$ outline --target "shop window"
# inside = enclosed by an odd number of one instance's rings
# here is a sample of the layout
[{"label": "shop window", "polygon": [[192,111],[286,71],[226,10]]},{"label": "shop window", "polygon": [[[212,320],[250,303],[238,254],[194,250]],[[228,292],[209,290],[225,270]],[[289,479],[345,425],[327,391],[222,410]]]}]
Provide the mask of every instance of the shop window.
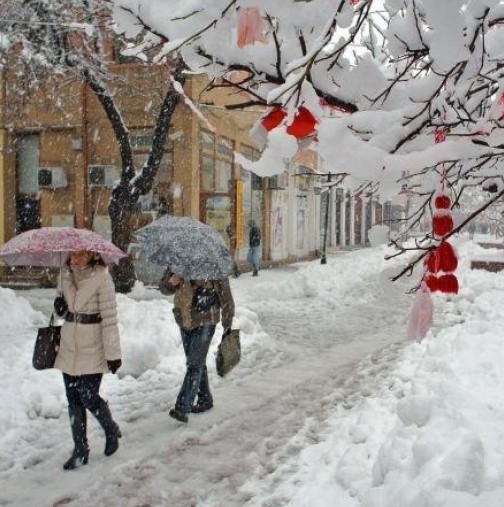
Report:
[{"label": "shop window", "polygon": [[223,157],[229,159],[227,160],[231,160],[234,158],[233,147],[231,142],[226,139],[222,138],[221,139],[217,147],[218,154]]},{"label": "shop window", "polygon": [[228,184],[232,177],[232,163],[228,161],[220,160],[216,160],[215,183],[215,190],[218,192],[223,192],[227,193],[229,190]]},{"label": "shop window", "polygon": [[200,148],[201,152],[200,165],[200,186],[202,191],[225,193],[229,193],[229,185],[233,178],[233,164],[234,158],[233,143],[231,140],[221,137],[216,140],[215,135],[210,132],[202,130],[200,133]]},{"label": "shop window", "polygon": [[263,178],[256,175],[257,174],[252,173],[252,190],[254,190],[261,191],[263,187],[262,184]]},{"label": "shop window", "polygon": [[201,168],[200,172],[201,182],[201,190],[211,191],[214,190],[214,159],[204,156],[201,159]]},{"label": "shop window", "polygon": [[201,132],[200,130],[200,145],[201,149],[205,152],[210,153],[213,155],[215,146],[215,137],[213,133],[202,130]]},{"label": "shop window", "polygon": [[247,145],[241,145],[240,151],[246,158],[253,161],[257,161],[260,157],[260,151],[256,149]]},{"label": "shop window", "polygon": [[226,229],[231,222],[231,202],[229,196],[216,196],[206,198],[205,211],[205,223],[211,226],[220,232],[223,237],[228,240],[228,236],[226,232]]}]

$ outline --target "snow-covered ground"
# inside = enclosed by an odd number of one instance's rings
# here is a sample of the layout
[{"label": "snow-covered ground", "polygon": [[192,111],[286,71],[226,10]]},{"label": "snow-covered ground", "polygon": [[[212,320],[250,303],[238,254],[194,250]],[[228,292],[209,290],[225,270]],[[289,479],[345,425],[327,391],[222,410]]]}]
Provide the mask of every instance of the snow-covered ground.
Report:
[{"label": "snow-covered ground", "polygon": [[171,314],[172,300],[139,285],[130,296],[117,295],[125,364],[117,376],[107,375],[102,388],[124,433],[120,449],[112,458],[103,456],[103,433],[94,420],[89,421],[91,452],[89,465],[68,473],[61,468],[72,447],[61,375],[58,371],[35,372],[30,366],[35,329],[47,322],[55,291],[45,290],[15,292],[0,288],[0,378],[2,406],[0,413],[0,506],[30,507],[61,506],[182,506],[431,507],[501,507],[504,503],[504,349],[501,330],[504,323],[504,274],[469,270],[469,261],[485,253],[473,242],[458,238],[460,295],[450,298],[435,296],[435,326],[421,343],[407,343],[404,333],[412,297],[404,293],[417,282],[414,277],[392,284],[387,279],[403,260],[383,261],[383,247],[331,255],[327,265],[304,263],[282,269],[262,271],[257,279],[247,274],[231,281],[237,304],[235,327],[241,328],[243,353],[241,364],[225,379],[217,377],[212,359],[219,339],[215,339],[208,360],[216,407],[209,413],[192,415],[188,425],[181,425],[168,417],[185,370],[178,329]]}]

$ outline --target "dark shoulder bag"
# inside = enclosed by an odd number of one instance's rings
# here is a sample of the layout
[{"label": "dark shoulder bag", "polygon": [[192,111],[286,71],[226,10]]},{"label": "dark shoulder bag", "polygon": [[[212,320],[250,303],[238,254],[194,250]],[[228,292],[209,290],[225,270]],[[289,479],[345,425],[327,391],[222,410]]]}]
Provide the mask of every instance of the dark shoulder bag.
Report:
[{"label": "dark shoulder bag", "polygon": [[223,377],[228,373],[239,363],[241,356],[240,334],[239,329],[231,329],[228,333],[223,335],[221,342],[218,347],[216,358],[216,369],[219,376]]},{"label": "dark shoulder bag", "polygon": [[60,344],[61,326],[54,326],[54,314],[52,314],[49,323],[48,327],[39,328],[33,353],[32,364],[35,369],[40,370],[53,368],[59,348]]}]

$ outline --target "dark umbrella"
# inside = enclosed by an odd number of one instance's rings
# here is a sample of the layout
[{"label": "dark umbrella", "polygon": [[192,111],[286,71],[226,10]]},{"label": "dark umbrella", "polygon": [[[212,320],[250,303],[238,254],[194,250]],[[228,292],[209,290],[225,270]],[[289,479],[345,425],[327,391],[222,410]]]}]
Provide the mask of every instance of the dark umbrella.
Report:
[{"label": "dark umbrella", "polygon": [[207,225],[188,217],[177,217],[165,215],[139,230],[135,233],[141,244],[143,253],[148,261],[168,267],[172,271],[185,279],[195,280],[212,279],[224,279],[228,277],[233,268],[233,261],[229,251],[218,231]]}]

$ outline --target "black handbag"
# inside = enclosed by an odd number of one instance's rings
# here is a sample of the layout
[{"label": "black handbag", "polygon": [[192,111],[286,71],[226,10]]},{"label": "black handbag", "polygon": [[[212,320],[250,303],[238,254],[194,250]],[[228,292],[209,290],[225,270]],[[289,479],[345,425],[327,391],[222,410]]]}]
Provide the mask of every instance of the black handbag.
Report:
[{"label": "black handbag", "polygon": [[33,353],[32,362],[33,367],[38,370],[53,368],[59,348],[60,344],[61,326],[54,326],[54,315],[51,316],[48,327],[39,328]]},{"label": "black handbag", "polygon": [[239,329],[233,329],[227,334],[223,335],[221,342],[218,347],[216,358],[216,369],[219,376],[223,377],[228,373],[239,363],[241,356],[241,349]]}]

